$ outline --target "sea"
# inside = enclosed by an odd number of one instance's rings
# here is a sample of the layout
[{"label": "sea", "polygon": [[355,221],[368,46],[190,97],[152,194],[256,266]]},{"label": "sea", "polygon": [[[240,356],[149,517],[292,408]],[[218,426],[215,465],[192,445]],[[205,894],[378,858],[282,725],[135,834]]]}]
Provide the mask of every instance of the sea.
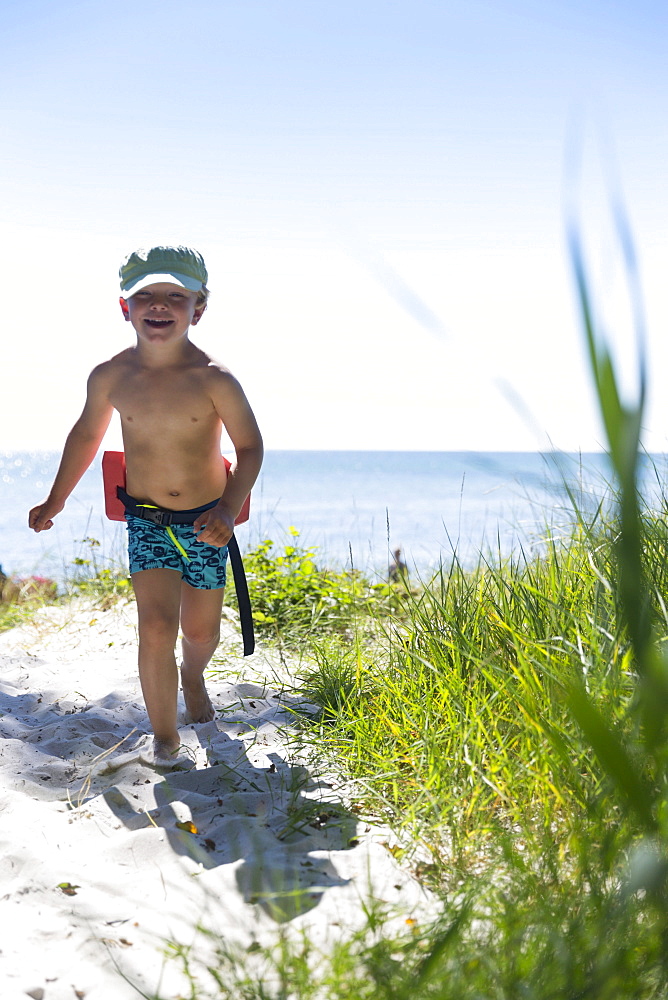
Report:
[{"label": "sea", "polygon": [[[386,579],[393,552],[399,548],[411,574],[424,579],[455,558],[468,567],[481,558],[504,558],[520,550],[530,553],[539,549],[549,531],[567,531],[573,520],[573,503],[586,512],[609,501],[611,474],[606,454],[590,454],[486,452],[278,451],[267,452],[262,471],[252,493],[250,521],[236,530],[242,551],[270,539],[277,551],[289,543],[312,549],[320,566],[354,567],[375,579]],[[0,564],[9,576],[43,575],[61,581],[71,574],[74,560],[94,556],[98,565],[125,566],[125,525],[105,519],[100,458],[87,471],[51,530],[36,534],[27,528],[28,510],[45,498],[58,466],[58,452],[0,452]],[[663,455],[643,457],[643,482],[661,504],[667,459]]]}]

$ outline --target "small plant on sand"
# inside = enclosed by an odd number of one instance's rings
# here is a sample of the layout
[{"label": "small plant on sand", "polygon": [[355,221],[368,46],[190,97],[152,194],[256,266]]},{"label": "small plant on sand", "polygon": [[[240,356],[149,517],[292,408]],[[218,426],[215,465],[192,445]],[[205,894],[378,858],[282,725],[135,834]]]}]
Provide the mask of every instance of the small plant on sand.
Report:
[{"label": "small plant on sand", "polygon": [[73,560],[74,571],[68,580],[68,589],[71,594],[77,594],[93,600],[102,607],[110,607],[120,599],[130,597],[132,592],[130,575],[126,569],[100,555],[100,543],[96,538],[87,537],[81,540],[82,553]]},{"label": "small plant on sand", "polygon": [[53,603],[57,600],[58,592],[57,584],[51,579],[46,577],[33,575],[25,577],[7,577],[0,567],[0,631],[5,631],[20,624],[32,615],[36,610],[44,605]]},{"label": "small plant on sand", "polygon": [[[244,555],[244,559],[255,626],[259,634],[288,645],[302,641],[307,635],[329,633],[350,634],[360,616],[367,616],[371,606],[381,604],[382,597],[358,570],[333,570],[320,568],[316,560],[316,548],[301,546],[297,529],[289,528],[291,539],[280,552],[272,540],[265,540]],[[237,603],[233,595],[231,603]]]}]

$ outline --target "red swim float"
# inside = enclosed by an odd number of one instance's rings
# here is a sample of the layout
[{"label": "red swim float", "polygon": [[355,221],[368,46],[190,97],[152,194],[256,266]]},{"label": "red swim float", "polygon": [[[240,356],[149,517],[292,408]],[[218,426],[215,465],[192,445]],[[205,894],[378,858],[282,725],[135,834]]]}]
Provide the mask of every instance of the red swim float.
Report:
[{"label": "red swim float", "polygon": [[[112,520],[125,521],[125,507],[117,495],[117,487],[121,486],[125,490],[126,482],[126,466],[124,452],[108,451],[103,453],[102,464],[106,516]],[[250,505],[250,493],[244,503],[234,523],[239,524],[246,522],[249,518]],[[222,456],[228,474],[231,464],[226,457]]]}]

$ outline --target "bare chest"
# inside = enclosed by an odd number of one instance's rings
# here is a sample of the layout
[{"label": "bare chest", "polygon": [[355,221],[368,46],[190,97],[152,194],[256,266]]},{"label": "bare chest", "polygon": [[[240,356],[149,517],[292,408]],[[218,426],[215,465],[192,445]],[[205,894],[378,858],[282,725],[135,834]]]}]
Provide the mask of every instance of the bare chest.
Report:
[{"label": "bare chest", "polygon": [[113,391],[111,402],[118,411],[124,424],[133,425],[139,430],[143,426],[163,426],[193,424],[210,419],[214,414],[213,404],[200,379],[193,375],[168,372],[140,372],[130,374],[118,382]]}]

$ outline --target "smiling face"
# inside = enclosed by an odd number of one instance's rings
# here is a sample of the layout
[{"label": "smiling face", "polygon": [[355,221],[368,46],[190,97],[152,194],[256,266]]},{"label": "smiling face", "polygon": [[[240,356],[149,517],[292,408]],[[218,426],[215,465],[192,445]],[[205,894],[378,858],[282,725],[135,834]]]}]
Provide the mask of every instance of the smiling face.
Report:
[{"label": "smiling face", "polygon": [[172,342],[186,335],[190,326],[198,322],[204,310],[204,306],[197,306],[197,293],[189,291],[181,286],[167,282],[162,282],[146,286],[128,299],[121,298],[120,302],[125,319],[131,322],[139,338],[150,343]]}]

